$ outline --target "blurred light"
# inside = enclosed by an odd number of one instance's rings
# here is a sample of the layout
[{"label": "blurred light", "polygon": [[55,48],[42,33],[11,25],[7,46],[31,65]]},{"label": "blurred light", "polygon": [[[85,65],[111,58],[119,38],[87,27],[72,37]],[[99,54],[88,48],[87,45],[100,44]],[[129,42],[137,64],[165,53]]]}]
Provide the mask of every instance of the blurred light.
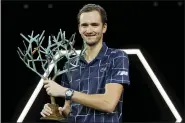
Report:
[{"label": "blurred light", "polygon": [[23,7],[24,9],[28,9],[29,7],[29,5],[28,4],[24,4]]},{"label": "blurred light", "polygon": [[182,6],[183,4],[183,2],[177,2],[178,6]]},{"label": "blurred light", "polygon": [[53,8],[53,4],[48,4],[48,8]]},{"label": "blurred light", "polygon": [[158,2],[154,2],[153,5],[155,7],[159,6],[158,5]]},{"label": "blurred light", "polygon": [[[176,122],[181,122],[182,120],[181,116],[180,115],[170,99],[166,92],[162,86],[161,83],[156,76],[153,71],[144,57],[142,53],[139,49],[123,49],[127,54],[132,55],[137,55],[137,56],[143,65],[145,69],[151,78],[154,84],[160,93],[167,105],[171,111],[176,120]],[[26,105],[18,119],[17,122],[22,122],[30,109],[38,94],[42,88],[43,86],[43,80],[42,78],[39,82],[32,95],[28,101]],[[48,69],[49,69],[49,73],[48,71],[49,75],[52,70],[54,66],[54,64],[51,64]],[[42,76],[46,77],[48,76],[47,73],[43,73],[45,74]],[[80,52],[80,50],[77,50],[78,55]],[[58,55],[55,57],[57,58],[60,56]]]}]

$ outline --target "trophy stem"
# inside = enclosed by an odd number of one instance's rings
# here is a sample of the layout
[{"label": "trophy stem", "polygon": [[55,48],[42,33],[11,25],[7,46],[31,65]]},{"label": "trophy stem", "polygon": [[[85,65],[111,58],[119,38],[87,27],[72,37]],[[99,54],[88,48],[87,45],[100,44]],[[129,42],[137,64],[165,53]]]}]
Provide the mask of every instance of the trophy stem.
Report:
[{"label": "trophy stem", "polygon": [[[50,96],[51,104],[56,104],[55,99],[53,96]],[[56,73],[52,79],[54,81],[56,78],[57,76]]]},{"label": "trophy stem", "polygon": [[50,96],[51,102],[51,104],[56,104],[55,99],[53,96]]}]

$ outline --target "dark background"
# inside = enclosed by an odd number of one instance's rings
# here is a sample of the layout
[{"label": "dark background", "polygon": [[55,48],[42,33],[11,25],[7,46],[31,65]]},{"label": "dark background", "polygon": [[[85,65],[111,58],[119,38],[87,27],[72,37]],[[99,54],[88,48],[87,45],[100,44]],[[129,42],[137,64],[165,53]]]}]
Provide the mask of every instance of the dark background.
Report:
[{"label": "dark background", "polygon": [[[184,60],[184,1],[168,1],[158,2],[148,1],[139,2],[127,1],[111,2],[78,2],[58,2],[60,1],[52,2],[16,2],[10,1],[8,2],[2,2],[2,72],[2,121],[8,122],[17,120],[40,79],[37,75],[27,68],[18,56],[16,51],[18,46],[22,46],[22,38],[19,34],[29,35],[33,29],[36,35],[42,33],[42,30],[46,30],[45,36],[52,34],[57,35],[59,28],[66,32],[66,37],[69,38],[73,33],[77,32],[76,39],[75,48],[78,49],[82,46],[82,41],[78,31],[76,18],[78,11],[84,4],[91,3],[97,3],[104,7],[108,15],[108,29],[104,39],[108,47],[125,49],[134,48],[140,48],[146,59],[177,109],[182,117],[184,116],[184,80],[183,76]],[[125,90],[124,103],[124,115],[123,120],[129,122],[138,121],[142,122],[147,121],[175,121],[175,118],[166,104],[139,60],[136,55],[129,55],[130,63],[130,74],[131,86]],[[24,121],[39,121],[41,109],[45,103],[50,101],[43,88],[39,94],[27,115],[26,116]],[[63,103],[63,99],[57,99],[57,102],[62,105]]]}]

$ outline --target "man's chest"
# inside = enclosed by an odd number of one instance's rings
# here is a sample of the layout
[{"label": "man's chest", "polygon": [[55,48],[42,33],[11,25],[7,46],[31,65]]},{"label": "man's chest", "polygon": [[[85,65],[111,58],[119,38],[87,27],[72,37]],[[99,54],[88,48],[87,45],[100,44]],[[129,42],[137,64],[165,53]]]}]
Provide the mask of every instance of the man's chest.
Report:
[{"label": "man's chest", "polygon": [[69,84],[70,82],[70,87],[75,90],[78,91],[91,94],[94,93],[102,93],[104,92],[104,88],[106,83],[106,79],[109,73],[110,67],[110,62],[108,60],[101,62],[103,61],[99,60],[91,64],[84,64],[80,63],[79,66],[71,70],[69,74],[68,73]]}]

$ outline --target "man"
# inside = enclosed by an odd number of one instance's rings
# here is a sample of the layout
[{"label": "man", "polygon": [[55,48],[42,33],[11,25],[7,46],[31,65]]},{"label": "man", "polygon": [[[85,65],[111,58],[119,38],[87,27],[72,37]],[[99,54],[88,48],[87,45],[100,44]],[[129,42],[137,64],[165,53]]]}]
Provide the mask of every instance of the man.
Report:
[{"label": "man", "polygon": [[[80,58],[79,66],[70,72],[70,74],[64,74],[62,78],[62,84],[60,85],[53,81],[49,80],[44,81],[44,87],[49,95],[56,97],[62,97],[66,99],[65,103],[63,108],[59,108],[60,112],[68,116],[68,122],[82,122],[86,123],[97,122],[101,123],[108,122],[117,123],[121,121],[122,113],[122,106],[124,85],[130,85],[129,76],[129,62],[127,54],[121,50],[109,48],[106,45],[103,41],[103,35],[107,29],[107,18],[106,13],[104,9],[98,5],[92,4],[88,4],[83,7],[79,12],[78,17],[79,26],[78,27],[82,38],[86,41],[87,49],[84,56]],[[44,117],[51,114],[51,110],[46,103],[41,113]]]}]

